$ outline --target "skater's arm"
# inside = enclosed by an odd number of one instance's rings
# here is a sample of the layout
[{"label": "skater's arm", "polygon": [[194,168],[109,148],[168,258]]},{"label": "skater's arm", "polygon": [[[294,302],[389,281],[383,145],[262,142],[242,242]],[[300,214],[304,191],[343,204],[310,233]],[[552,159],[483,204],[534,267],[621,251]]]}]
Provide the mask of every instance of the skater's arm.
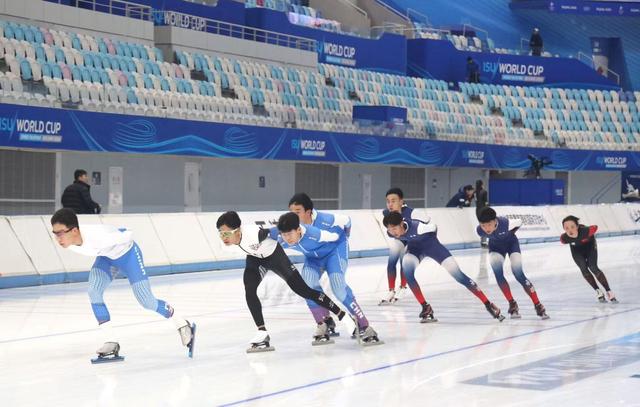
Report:
[{"label": "skater's arm", "polygon": [[437,227],[435,224],[422,222],[418,225],[417,232],[418,234],[423,235],[429,233],[434,233],[437,231]]},{"label": "skater's arm", "polygon": [[340,239],[340,235],[336,233],[329,232],[324,230],[320,230],[320,235],[318,241],[322,243],[326,243],[338,241]]},{"label": "skater's arm", "polygon": [[588,231],[589,237],[594,237],[598,229],[598,226],[596,225],[592,225],[588,227]]},{"label": "skater's arm", "polygon": [[334,217],[333,225],[331,226],[336,226],[344,230],[345,234],[349,237],[351,228],[351,221],[350,217],[345,215],[335,214]]}]

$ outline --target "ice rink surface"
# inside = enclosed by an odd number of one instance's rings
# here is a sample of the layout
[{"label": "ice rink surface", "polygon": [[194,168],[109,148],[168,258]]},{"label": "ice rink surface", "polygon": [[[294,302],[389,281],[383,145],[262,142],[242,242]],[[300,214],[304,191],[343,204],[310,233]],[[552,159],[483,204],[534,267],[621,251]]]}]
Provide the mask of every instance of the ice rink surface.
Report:
[{"label": "ice rink surface", "polygon": [[[314,322],[304,302],[293,295],[272,272],[261,286],[265,318],[276,352],[246,355],[245,350],[256,330],[245,304],[241,270],[219,271],[156,277],[150,278],[155,295],[173,305],[177,312],[198,324],[195,359],[188,359],[173,325],[138,305],[126,280],[114,280],[104,296],[111,312],[114,338],[120,342],[126,361],[93,366],[89,360],[103,340],[90,308],[86,283],[0,290],[0,406],[205,406],[228,405],[298,406],[419,405],[460,406],[640,406],[640,236],[599,239],[600,266],[621,303],[600,305],[570,257],[569,248],[558,243],[522,245],[524,269],[551,318],[543,322],[536,316],[532,304],[508,269],[505,274],[521,310],[522,320],[493,320],[481,303],[434,262],[424,262],[415,274],[439,322],[425,325],[418,322],[420,307],[410,293],[393,306],[377,306],[387,288],[386,258],[352,259],[347,277],[367,317],[386,344],[361,349],[340,323],[335,345],[311,347]],[[483,271],[481,250],[453,251],[463,269],[487,294],[506,314],[507,303],[497,286],[491,270]]]}]

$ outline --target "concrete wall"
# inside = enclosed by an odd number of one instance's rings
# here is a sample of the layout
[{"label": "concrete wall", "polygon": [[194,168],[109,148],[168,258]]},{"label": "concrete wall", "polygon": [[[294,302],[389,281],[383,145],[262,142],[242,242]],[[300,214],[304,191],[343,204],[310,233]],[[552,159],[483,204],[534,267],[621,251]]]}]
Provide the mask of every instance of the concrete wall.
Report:
[{"label": "concrete wall", "polygon": [[322,12],[323,18],[339,21],[342,25],[343,31],[345,30],[349,31],[353,28],[357,28],[361,30],[365,30],[371,27],[371,21],[365,11],[358,8],[354,1],[344,0],[310,0],[310,6]]},{"label": "concrete wall", "polygon": [[160,48],[169,60],[175,50],[213,54],[235,58],[252,59],[259,62],[274,63],[306,69],[317,67],[317,53],[313,51],[307,51],[236,38],[169,26],[155,27],[155,38],[156,46]]},{"label": "concrete wall", "polygon": [[568,189],[567,193],[568,199],[567,203],[572,204],[611,203],[619,202],[621,199],[621,172],[601,172],[589,171],[587,172],[572,172],[568,174]]}]

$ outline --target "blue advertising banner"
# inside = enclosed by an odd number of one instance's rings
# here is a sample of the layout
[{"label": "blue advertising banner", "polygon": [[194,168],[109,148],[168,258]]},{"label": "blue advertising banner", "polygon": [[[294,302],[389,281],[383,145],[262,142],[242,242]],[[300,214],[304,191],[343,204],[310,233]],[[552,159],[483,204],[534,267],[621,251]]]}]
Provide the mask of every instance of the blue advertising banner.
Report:
[{"label": "blue advertising banner", "polygon": [[299,25],[291,23],[285,13],[263,8],[248,8],[246,12],[246,25],[264,30],[287,34],[316,40],[318,45],[318,62],[401,75],[406,74],[407,48],[406,38],[401,35],[386,33],[377,39],[373,39],[337,33]]},{"label": "blue advertising banner", "polygon": [[550,12],[564,14],[575,14],[600,16],[640,17],[640,2],[610,1],[595,1],[573,0],[556,0],[549,2],[548,8]]},{"label": "blue advertising banner", "polygon": [[451,82],[467,81],[467,57],[471,57],[479,66],[481,83],[514,85],[524,86],[531,85],[553,87],[567,87],[609,89],[620,89],[614,82],[599,74],[595,70],[583,63],[575,59],[565,58],[550,58],[519,55],[473,52],[469,52],[457,50],[452,43],[446,40],[413,39],[408,41],[408,59],[407,74],[416,76],[439,79]]},{"label": "blue advertising banner", "polygon": [[550,170],[571,171],[591,170],[640,171],[640,152],[620,151],[599,151],[532,148],[392,137],[383,137],[352,134],[239,125],[56,109],[0,104],[0,147],[147,154],[187,155],[226,158],[280,160],[300,160],[324,162],[412,165],[416,166],[469,167],[519,170],[528,169],[531,165],[530,155],[552,161],[545,168]]}]

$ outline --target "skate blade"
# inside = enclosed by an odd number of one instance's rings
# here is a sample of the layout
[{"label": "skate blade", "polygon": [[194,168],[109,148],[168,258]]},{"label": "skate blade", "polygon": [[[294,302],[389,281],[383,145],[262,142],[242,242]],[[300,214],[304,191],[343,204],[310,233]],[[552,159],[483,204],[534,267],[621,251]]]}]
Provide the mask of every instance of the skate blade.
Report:
[{"label": "skate blade", "polygon": [[332,337],[339,337],[340,335],[340,333],[338,332],[332,332],[334,333],[330,333],[329,336]]},{"label": "skate blade", "polygon": [[335,342],[335,341],[331,339],[327,340],[319,341],[312,341],[312,346],[322,346],[332,344],[336,343]]},{"label": "skate blade", "polygon": [[498,321],[501,322],[506,318],[502,315],[499,315],[496,319],[500,320]]},{"label": "skate blade", "polygon": [[612,304],[618,304],[619,302],[618,300],[614,298],[615,299],[611,299],[610,302]]},{"label": "skate blade", "polygon": [[111,357],[99,357],[91,359],[91,363],[94,364],[99,364],[117,362],[124,361],[124,356],[113,356]]},{"label": "skate blade", "polygon": [[366,342],[362,341],[361,344],[361,346],[366,347],[370,347],[374,346],[381,345],[385,344],[385,342],[381,340],[377,340],[379,341],[372,341]]},{"label": "skate blade", "polygon": [[603,298],[600,298],[598,299],[599,303],[607,303],[607,300]]},{"label": "skate blade", "polygon": [[436,318],[431,319],[427,318],[424,318],[420,320],[420,323],[433,323],[438,322],[438,319]]},{"label": "skate blade", "polygon": [[275,348],[272,346],[268,346],[270,347],[256,348],[250,348],[246,350],[246,353],[259,353],[275,351]]},{"label": "skate blade", "polygon": [[391,302],[385,300],[381,301],[378,305],[381,306],[388,306],[393,305],[395,301],[393,302]]},{"label": "skate blade", "polygon": [[195,345],[196,333],[196,325],[197,324],[193,323],[191,325],[192,334],[192,338],[190,343],[188,346],[188,356],[189,358],[193,358],[193,354]]},{"label": "skate blade", "polygon": [[511,314],[510,317],[510,319],[521,319],[521,315],[519,314]]},{"label": "skate blade", "polygon": [[550,318],[549,316],[545,314],[545,315],[539,317],[543,320],[546,320]]}]

